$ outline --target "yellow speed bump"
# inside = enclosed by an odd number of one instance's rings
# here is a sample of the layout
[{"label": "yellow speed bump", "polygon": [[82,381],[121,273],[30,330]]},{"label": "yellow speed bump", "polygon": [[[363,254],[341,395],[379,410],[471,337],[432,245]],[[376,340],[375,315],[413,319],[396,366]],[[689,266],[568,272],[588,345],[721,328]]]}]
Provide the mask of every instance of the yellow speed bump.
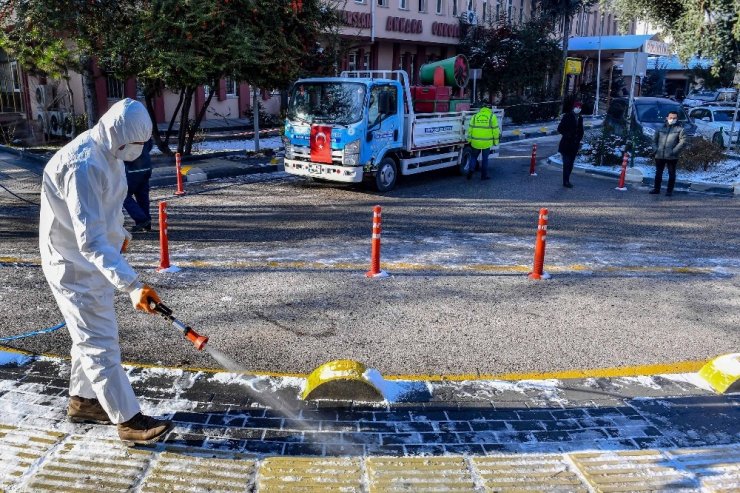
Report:
[{"label": "yellow speed bump", "polygon": [[383,392],[365,376],[366,368],[362,363],[351,360],[334,360],[321,365],[311,372],[306,381],[306,385],[302,395],[303,400],[325,400],[371,402],[384,401]]},{"label": "yellow speed bump", "polygon": [[740,392],[740,353],[732,353],[715,358],[701,368],[699,374],[716,392],[723,393]]}]

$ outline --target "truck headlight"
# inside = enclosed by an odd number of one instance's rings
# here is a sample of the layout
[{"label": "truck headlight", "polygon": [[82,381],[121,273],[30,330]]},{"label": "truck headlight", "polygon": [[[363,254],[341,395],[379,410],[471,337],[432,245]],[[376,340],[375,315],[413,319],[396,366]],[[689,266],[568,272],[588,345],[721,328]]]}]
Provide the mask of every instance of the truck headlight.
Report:
[{"label": "truck headlight", "polygon": [[642,134],[648,137],[654,137],[656,132],[657,131],[653,128],[646,126],[642,126]]},{"label": "truck headlight", "polygon": [[351,166],[355,166],[359,164],[360,139],[348,143],[344,148],[343,159],[343,165]]}]

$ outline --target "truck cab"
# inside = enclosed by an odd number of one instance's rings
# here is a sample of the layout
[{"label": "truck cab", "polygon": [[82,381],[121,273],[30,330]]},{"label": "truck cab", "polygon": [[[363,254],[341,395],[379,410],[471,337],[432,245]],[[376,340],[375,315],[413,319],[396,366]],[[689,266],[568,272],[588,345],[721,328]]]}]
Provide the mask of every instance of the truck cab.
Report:
[{"label": "truck cab", "polygon": [[403,71],[342,72],[341,77],[301,79],[296,82],[291,89],[283,139],[285,150],[285,171],[291,174],[344,183],[370,182],[380,193],[394,189],[399,174],[405,175],[464,164],[467,124],[474,112],[415,113],[407,73]]}]

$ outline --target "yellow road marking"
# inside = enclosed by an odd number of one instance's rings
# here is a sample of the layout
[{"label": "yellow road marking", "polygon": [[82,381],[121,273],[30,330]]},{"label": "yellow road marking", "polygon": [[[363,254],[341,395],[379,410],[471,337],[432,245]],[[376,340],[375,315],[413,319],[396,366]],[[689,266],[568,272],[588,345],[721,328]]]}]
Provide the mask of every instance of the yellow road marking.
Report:
[{"label": "yellow road marking", "polygon": [[[464,381],[489,380],[528,380],[606,378],[613,378],[635,376],[650,376],[662,374],[687,373],[698,372],[711,358],[707,360],[698,360],[620,367],[594,368],[561,370],[549,372],[506,373],[494,374],[413,374],[387,375],[382,376],[388,380],[411,381]],[[179,370],[192,372],[217,373],[227,373],[223,369],[199,367],[179,367],[136,362],[123,362],[124,365],[139,368],[158,368],[170,370]],[[252,371],[246,370],[241,372],[230,372],[253,376],[308,378],[308,373],[266,371]],[[40,356],[68,360],[68,357],[47,353],[39,354],[0,345],[0,351],[33,356]]]}]

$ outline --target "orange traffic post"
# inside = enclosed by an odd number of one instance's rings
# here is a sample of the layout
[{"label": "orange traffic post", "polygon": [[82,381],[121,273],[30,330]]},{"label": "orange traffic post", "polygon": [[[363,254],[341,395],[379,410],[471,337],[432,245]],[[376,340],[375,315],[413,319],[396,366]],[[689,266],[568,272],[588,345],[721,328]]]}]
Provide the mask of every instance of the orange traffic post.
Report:
[{"label": "orange traffic post", "polygon": [[535,142],[532,147],[532,151],[530,165],[530,176],[537,176],[537,172],[536,174],[535,169],[537,150],[537,145]]},{"label": "orange traffic post", "polygon": [[623,158],[620,175],[618,187],[616,187],[616,190],[623,191],[627,191],[627,187],[625,186],[625,182],[627,166],[629,157],[629,153],[625,152]]},{"label": "orange traffic post", "polygon": [[366,273],[366,277],[377,278],[387,277],[389,275],[380,269],[381,232],[382,228],[382,220],[381,207],[377,205],[373,209],[373,220],[371,246],[371,265],[370,270]]},{"label": "orange traffic post", "polygon": [[176,162],[177,186],[177,190],[174,195],[183,195],[185,194],[182,175],[181,162],[181,155],[178,151],[175,156]]},{"label": "orange traffic post", "polygon": [[170,264],[169,254],[168,233],[168,226],[167,205],[165,201],[159,202],[160,251],[160,264],[156,272],[176,272],[180,270],[177,266]]},{"label": "orange traffic post", "polygon": [[551,276],[543,271],[544,263],[548,217],[548,208],[540,208],[539,219],[536,239],[535,248],[533,271],[528,274],[528,278],[537,280],[544,279],[549,279]]}]

